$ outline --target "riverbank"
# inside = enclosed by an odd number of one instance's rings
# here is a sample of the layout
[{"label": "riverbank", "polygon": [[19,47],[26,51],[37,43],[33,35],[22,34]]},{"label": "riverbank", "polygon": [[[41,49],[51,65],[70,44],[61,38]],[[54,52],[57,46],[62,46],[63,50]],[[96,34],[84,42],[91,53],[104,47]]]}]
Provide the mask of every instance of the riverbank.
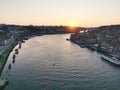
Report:
[{"label": "riverbank", "polygon": [[[113,57],[120,61],[120,56],[119,47],[118,49],[119,45],[118,47],[117,44],[113,39],[114,43],[113,41],[111,45],[109,40],[108,42],[108,37],[106,37],[100,41],[101,37],[99,37],[100,33],[99,31],[96,36],[95,33],[92,31],[88,31],[90,32],[79,33],[71,34],[70,39],[70,41],[77,44],[81,47],[81,45],[85,47],[82,48],[87,47],[89,49],[94,50],[92,51],[97,51],[97,52],[107,56],[112,58],[111,59],[114,59],[111,57]],[[94,35],[94,39],[93,37]],[[112,60],[108,60],[110,61]]]},{"label": "riverbank", "polygon": [[18,41],[15,42],[8,46],[1,52],[0,57],[0,75],[2,71],[4,67],[4,66],[6,63],[8,57],[11,52],[18,43]]},{"label": "riverbank", "polygon": [[[24,43],[26,39],[27,40],[31,38],[36,36],[34,35],[30,35],[32,36],[25,36],[21,38],[17,39],[14,39],[12,40],[7,44],[1,48],[0,53],[0,76],[1,74],[3,69],[5,64],[6,64],[7,60],[9,56],[9,55],[17,44]],[[43,35],[38,35],[41,36]]]},{"label": "riverbank", "polygon": [[97,44],[91,44],[85,41],[81,41],[77,39],[76,38],[75,40],[73,35],[70,36],[70,41],[80,46],[82,45],[86,45],[84,46],[91,50],[96,51],[100,53],[102,53],[106,55],[113,55],[114,56],[113,52],[111,50],[101,46],[100,45],[96,43]]}]

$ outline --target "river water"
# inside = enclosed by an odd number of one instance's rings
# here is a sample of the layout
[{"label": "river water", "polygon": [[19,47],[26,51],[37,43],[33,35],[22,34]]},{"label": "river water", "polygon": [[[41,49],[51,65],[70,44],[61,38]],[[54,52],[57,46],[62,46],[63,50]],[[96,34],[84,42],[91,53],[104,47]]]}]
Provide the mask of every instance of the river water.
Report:
[{"label": "river water", "polygon": [[[70,34],[60,34],[56,35],[47,35],[34,37],[28,40],[24,43],[22,45],[21,49],[19,49],[19,54],[16,55],[15,63],[12,63],[12,57],[15,52],[14,49],[9,56],[6,64],[2,73],[2,77],[3,77],[7,74],[9,80],[9,84],[6,86],[4,90],[120,90],[120,68],[109,63],[103,60],[102,61],[100,57],[101,55],[100,54],[94,51],[92,51],[86,48],[82,48],[75,44],[70,42],[71,41],[66,41],[66,38],[69,38]],[[8,66],[10,63],[12,67],[9,71]],[[18,44],[15,48],[15,49],[18,48]]]}]

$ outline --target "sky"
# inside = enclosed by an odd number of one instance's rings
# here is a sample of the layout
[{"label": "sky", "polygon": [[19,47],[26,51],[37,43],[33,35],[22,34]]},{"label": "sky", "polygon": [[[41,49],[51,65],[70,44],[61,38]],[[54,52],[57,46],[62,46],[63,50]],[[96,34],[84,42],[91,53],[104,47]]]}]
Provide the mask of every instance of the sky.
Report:
[{"label": "sky", "polygon": [[0,0],[0,23],[12,24],[27,25],[67,25],[67,26],[71,25],[71,24],[75,26],[90,27],[94,27],[103,25],[120,24],[120,0]]}]

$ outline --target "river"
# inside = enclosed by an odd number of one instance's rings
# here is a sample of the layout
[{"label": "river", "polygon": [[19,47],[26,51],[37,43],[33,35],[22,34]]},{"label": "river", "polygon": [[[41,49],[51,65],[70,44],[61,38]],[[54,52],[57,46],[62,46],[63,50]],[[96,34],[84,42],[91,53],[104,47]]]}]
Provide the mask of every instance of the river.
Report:
[{"label": "river", "polygon": [[[120,88],[120,68],[112,64],[105,61],[100,58],[101,55],[95,51],[92,51],[86,48],[82,48],[75,44],[70,42],[71,41],[66,41],[66,38],[68,38],[71,36],[68,34],[58,34],[54,35],[47,35],[34,37],[28,40],[24,43],[22,45],[21,49],[19,49],[19,54],[16,55],[15,61],[16,62],[12,63],[12,57],[15,52],[14,49],[9,56],[6,64],[4,68],[2,73],[2,77],[4,77],[7,71],[9,82],[9,83],[5,88],[4,90],[119,90]],[[11,68],[9,71],[8,67],[9,63],[13,66]],[[18,44],[15,48],[15,49],[18,48]]]}]

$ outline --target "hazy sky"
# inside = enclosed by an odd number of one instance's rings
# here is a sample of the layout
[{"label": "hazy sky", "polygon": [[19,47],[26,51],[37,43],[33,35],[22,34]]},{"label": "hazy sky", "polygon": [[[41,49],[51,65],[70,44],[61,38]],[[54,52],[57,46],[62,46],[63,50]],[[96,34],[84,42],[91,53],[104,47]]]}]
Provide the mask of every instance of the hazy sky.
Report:
[{"label": "hazy sky", "polygon": [[0,0],[0,23],[15,24],[30,25],[28,24],[39,25],[68,25],[73,22],[74,24],[75,22],[77,26],[96,26],[112,24],[120,24],[120,0]]}]

